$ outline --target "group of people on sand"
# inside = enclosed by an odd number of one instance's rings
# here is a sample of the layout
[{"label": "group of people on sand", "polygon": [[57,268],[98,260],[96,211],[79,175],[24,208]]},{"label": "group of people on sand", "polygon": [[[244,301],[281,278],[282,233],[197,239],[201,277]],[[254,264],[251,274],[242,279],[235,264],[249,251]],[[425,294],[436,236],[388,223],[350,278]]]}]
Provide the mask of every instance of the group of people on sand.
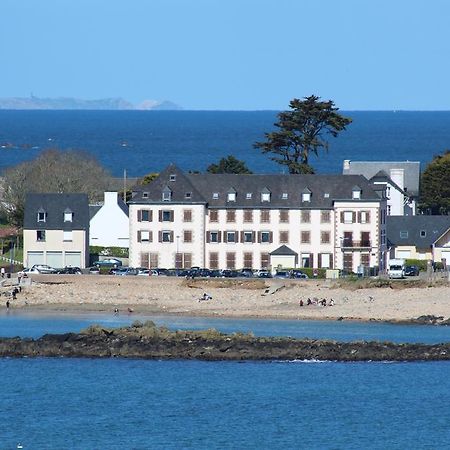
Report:
[{"label": "group of people on sand", "polygon": [[310,306],[312,305],[325,307],[328,306],[334,306],[335,303],[332,297],[328,302],[326,298],[320,299],[316,297],[311,298],[313,299],[309,298],[305,301],[302,299],[300,299],[299,304],[300,307],[306,306]]}]

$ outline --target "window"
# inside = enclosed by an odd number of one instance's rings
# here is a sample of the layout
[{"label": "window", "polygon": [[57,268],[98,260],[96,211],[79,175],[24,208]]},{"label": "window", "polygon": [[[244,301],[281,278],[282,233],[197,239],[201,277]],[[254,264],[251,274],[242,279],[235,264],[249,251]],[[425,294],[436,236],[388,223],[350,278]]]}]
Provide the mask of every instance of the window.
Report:
[{"label": "window", "polygon": [[250,252],[245,252],[244,255],[244,268],[252,268],[253,266],[253,254]]},{"label": "window", "polygon": [[361,232],[361,239],[360,246],[363,247],[371,247],[370,238],[370,232]]},{"label": "window", "polygon": [[172,182],[175,182],[176,180],[176,174],[170,174],[169,180]]},{"label": "window", "polygon": [[386,196],[389,200],[391,192],[391,188],[388,184],[386,187]]},{"label": "window", "polygon": [[389,215],[390,217],[391,213],[391,205],[387,205],[387,215]]},{"label": "window", "polygon": [[70,211],[65,211],[64,214],[64,222],[72,222],[73,218],[73,213]]},{"label": "window", "polygon": [[361,190],[357,189],[354,189],[352,192],[352,198],[355,199],[360,199],[361,197]]},{"label": "window", "polygon": [[152,215],[150,210],[141,210],[139,211],[138,212],[138,221],[150,222],[152,219]]},{"label": "window", "polygon": [[226,255],[226,261],[227,269],[235,269],[235,260],[236,256],[234,252],[227,252]]},{"label": "window", "polygon": [[271,232],[267,231],[261,231],[260,233],[260,237],[259,241],[262,243],[271,243]]},{"label": "window", "polygon": [[227,210],[226,215],[226,221],[229,223],[234,223],[236,220],[236,214],[235,210]]},{"label": "window", "polygon": [[42,211],[41,211],[37,213],[37,222],[46,222],[47,213]]},{"label": "window", "polygon": [[261,195],[261,202],[270,202],[270,192],[262,192]]},{"label": "window", "polygon": [[330,232],[328,231],[322,231],[321,234],[321,243],[324,244],[329,244],[330,242]]},{"label": "window", "polygon": [[72,242],[73,238],[73,234],[72,231],[63,231],[63,241],[66,242]]},{"label": "window", "polygon": [[173,232],[171,231],[162,231],[161,234],[161,242],[166,243],[174,242],[173,241]]},{"label": "window", "polygon": [[183,221],[186,222],[192,222],[192,210],[188,209],[184,210],[183,211]]},{"label": "window", "polygon": [[247,223],[252,223],[253,221],[253,211],[251,210],[244,210],[244,222]]},{"label": "window", "polygon": [[39,242],[45,242],[46,238],[45,230],[38,230],[37,232],[37,236],[36,240]]},{"label": "window", "polygon": [[212,269],[218,269],[219,267],[219,253],[217,252],[210,252],[209,255],[209,268]]},{"label": "window", "polygon": [[138,231],[138,242],[150,242],[152,241],[151,236],[152,233],[149,231]]},{"label": "window", "polygon": [[301,256],[301,265],[304,269],[305,268],[313,267],[313,255],[308,253],[302,253]]},{"label": "window", "polygon": [[330,223],[331,221],[331,216],[330,211],[321,211],[321,223]]},{"label": "window", "polygon": [[289,221],[289,210],[280,210],[279,213],[279,217],[280,223],[288,223]]},{"label": "window", "polygon": [[370,223],[370,211],[362,211],[359,213],[360,223],[366,224],[364,223]]},{"label": "window", "polygon": [[309,192],[303,192],[302,195],[302,202],[310,202],[311,200],[311,193]]},{"label": "window", "polygon": [[245,243],[253,243],[254,239],[254,233],[251,231],[244,231],[243,234],[243,240],[241,240]]},{"label": "window", "polygon": [[246,199],[248,200],[252,199],[252,193],[246,193]]},{"label": "window", "polygon": [[173,221],[173,211],[169,210],[165,210],[161,211],[161,221],[164,222],[169,222]]},{"label": "window", "polygon": [[269,262],[270,258],[269,257],[269,253],[265,252],[262,252],[260,256],[261,262],[261,267],[262,269],[266,269],[269,268]]},{"label": "window", "polygon": [[310,242],[310,231],[302,231],[301,234],[301,243],[305,243],[309,244]]},{"label": "window", "polygon": [[236,232],[234,231],[227,231],[226,234],[226,242],[229,243],[236,243]]},{"label": "window", "polygon": [[227,201],[230,202],[235,202],[236,200],[236,192],[228,192],[227,195]]},{"label": "window", "polygon": [[355,222],[356,215],[357,214],[351,211],[343,211],[345,212],[341,212],[341,223],[350,224]]},{"label": "window", "polygon": [[284,200],[287,200],[288,198],[288,193],[284,192],[282,193],[282,197],[280,197]]},{"label": "window", "polygon": [[330,196],[331,195],[327,192],[324,193],[324,198],[329,198]]},{"label": "window", "polygon": [[321,268],[332,268],[332,255],[328,253],[320,253],[322,254],[318,254],[318,267]]},{"label": "window", "polygon": [[212,222],[218,222],[218,211],[216,210],[210,210],[209,215],[209,221]]},{"label": "window", "polygon": [[220,242],[220,235],[218,231],[210,231],[209,234],[209,240],[206,242],[216,243]]},{"label": "window", "polygon": [[149,254],[146,252],[141,252],[140,257],[140,266],[144,268],[148,268],[149,266]]},{"label": "window", "polygon": [[427,230],[420,230],[420,236],[421,238],[425,238],[427,234],[426,231]]},{"label": "window", "polygon": [[403,239],[407,239],[408,237],[408,231],[400,231],[400,238]]},{"label": "window", "polygon": [[263,223],[269,223],[270,221],[270,210],[261,210],[260,215],[260,222]]},{"label": "window", "polygon": [[308,210],[302,210],[301,213],[301,222],[304,223],[310,223],[310,211]]},{"label": "window", "polygon": [[279,242],[282,244],[288,244],[289,242],[289,231],[280,231],[279,234]]},{"label": "window", "polygon": [[171,195],[172,195],[171,191],[163,191],[162,196],[162,200],[165,201],[170,201],[171,199]]},{"label": "window", "polygon": [[157,253],[149,253],[149,268],[157,268],[159,264],[159,254]]},{"label": "window", "polygon": [[365,267],[369,267],[370,265],[370,254],[368,253],[361,253],[360,257],[360,261],[361,265]]},{"label": "window", "polygon": [[191,199],[192,195],[192,192],[186,192],[185,195],[185,199]]},{"label": "window", "polygon": [[[147,198],[149,197],[149,193],[147,192],[143,192],[142,194],[142,198]],[[148,254],[147,257],[148,259]]]},{"label": "window", "polygon": [[192,231],[190,230],[184,230],[183,233],[183,242],[186,243],[191,243],[192,241]]},{"label": "window", "polygon": [[212,196],[213,199],[217,199],[219,198],[219,194],[218,192],[214,192]]}]

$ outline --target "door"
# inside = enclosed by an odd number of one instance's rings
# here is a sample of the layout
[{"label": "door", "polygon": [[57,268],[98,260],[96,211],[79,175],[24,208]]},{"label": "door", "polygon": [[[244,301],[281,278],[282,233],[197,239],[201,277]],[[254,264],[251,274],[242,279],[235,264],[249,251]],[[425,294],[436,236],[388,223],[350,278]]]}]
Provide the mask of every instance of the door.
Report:
[{"label": "door", "polygon": [[31,268],[33,265],[40,264],[45,264],[44,257],[44,252],[33,252],[29,251],[28,253],[27,251],[27,266]]},{"label": "door", "polygon": [[82,266],[81,259],[81,252],[66,252],[65,255],[65,266],[72,267],[76,267],[85,268]]},{"label": "door", "polygon": [[63,256],[62,252],[52,252],[48,251],[46,257],[47,255],[47,260],[46,264],[54,268],[62,268],[64,267],[63,260]]},{"label": "door", "polygon": [[343,258],[343,265],[344,271],[349,272],[347,273],[353,272],[353,253],[349,252],[350,253],[344,253]]}]

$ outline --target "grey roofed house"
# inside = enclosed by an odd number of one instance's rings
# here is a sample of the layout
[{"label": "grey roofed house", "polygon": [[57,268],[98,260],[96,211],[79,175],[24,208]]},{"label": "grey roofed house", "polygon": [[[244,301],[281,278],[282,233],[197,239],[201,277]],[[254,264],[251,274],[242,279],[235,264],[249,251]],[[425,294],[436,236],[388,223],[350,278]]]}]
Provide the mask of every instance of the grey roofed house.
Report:
[{"label": "grey roofed house", "polygon": [[[89,206],[89,218],[92,219],[104,205],[106,203],[104,202],[97,202],[99,203],[91,204]],[[118,194],[117,196],[117,204],[122,211],[128,216],[129,214],[129,210],[128,206]]]},{"label": "grey roofed house", "polygon": [[415,246],[418,248],[430,248],[450,227],[450,216],[441,216],[420,215],[416,216],[388,216],[386,225],[387,229],[387,234],[388,246]]},{"label": "grey roofed house", "polygon": [[[70,193],[31,193],[26,195],[24,218],[24,229],[35,230],[89,230],[89,214],[88,195],[79,193],[74,194]],[[72,212],[72,222],[64,221],[64,213],[69,211]],[[38,221],[38,213],[45,213],[45,221]]]},{"label": "grey roofed house", "polygon": [[391,161],[352,161],[344,160],[343,175],[353,175],[357,174],[362,175],[369,180],[373,178],[382,176],[383,174],[390,179],[389,173],[393,169],[403,169],[404,173],[404,185],[403,189],[411,196],[416,197],[419,195],[420,166],[420,162],[416,161],[401,161],[397,162]]},{"label": "grey roofed house", "polygon": [[282,245],[275,250],[271,252],[270,251],[270,255],[281,256],[298,256],[298,253],[297,253],[287,246],[286,245]]},{"label": "grey roofed house", "polygon": [[[152,182],[146,185],[136,186],[133,192],[133,196],[129,203],[159,203],[163,204],[168,201],[176,203],[196,204],[207,204],[211,208],[282,208],[331,209],[335,200],[351,200],[353,189],[355,185],[361,188],[361,201],[380,201],[379,196],[369,181],[360,175],[345,176],[341,175],[290,175],[278,174],[262,175],[240,174],[185,174],[175,165],[171,164]],[[311,193],[310,201],[302,201],[303,192]],[[163,200],[164,191],[171,190],[170,199]],[[236,193],[234,201],[228,201],[230,193]],[[270,201],[264,201],[261,194],[270,195]]]}]

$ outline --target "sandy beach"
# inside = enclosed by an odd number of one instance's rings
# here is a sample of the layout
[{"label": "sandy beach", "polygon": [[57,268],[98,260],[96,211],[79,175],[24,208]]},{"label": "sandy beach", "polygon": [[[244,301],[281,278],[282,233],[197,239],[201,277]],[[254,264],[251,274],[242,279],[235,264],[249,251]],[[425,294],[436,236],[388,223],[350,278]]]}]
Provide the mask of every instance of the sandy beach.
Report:
[{"label": "sandy beach", "polygon": [[[383,287],[362,287],[356,283],[338,284],[330,280],[260,280],[218,279],[190,280],[168,277],[122,277],[98,275],[33,275],[31,285],[23,287],[16,300],[10,300],[10,308],[43,309],[57,311],[107,311],[132,309],[136,313],[150,313],[201,316],[270,318],[274,319],[367,320],[397,321],[414,319],[423,315],[450,317],[450,285],[443,280],[438,280],[429,287],[425,282],[393,282]],[[308,298],[335,302],[333,306],[306,305]],[[205,292],[213,298],[208,301],[198,301]],[[11,286],[5,286],[0,289],[4,294],[11,290]],[[1,307],[5,307],[7,296],[1,296]],[[304,306],[300,307],[300,300],[304,301]]]}]

